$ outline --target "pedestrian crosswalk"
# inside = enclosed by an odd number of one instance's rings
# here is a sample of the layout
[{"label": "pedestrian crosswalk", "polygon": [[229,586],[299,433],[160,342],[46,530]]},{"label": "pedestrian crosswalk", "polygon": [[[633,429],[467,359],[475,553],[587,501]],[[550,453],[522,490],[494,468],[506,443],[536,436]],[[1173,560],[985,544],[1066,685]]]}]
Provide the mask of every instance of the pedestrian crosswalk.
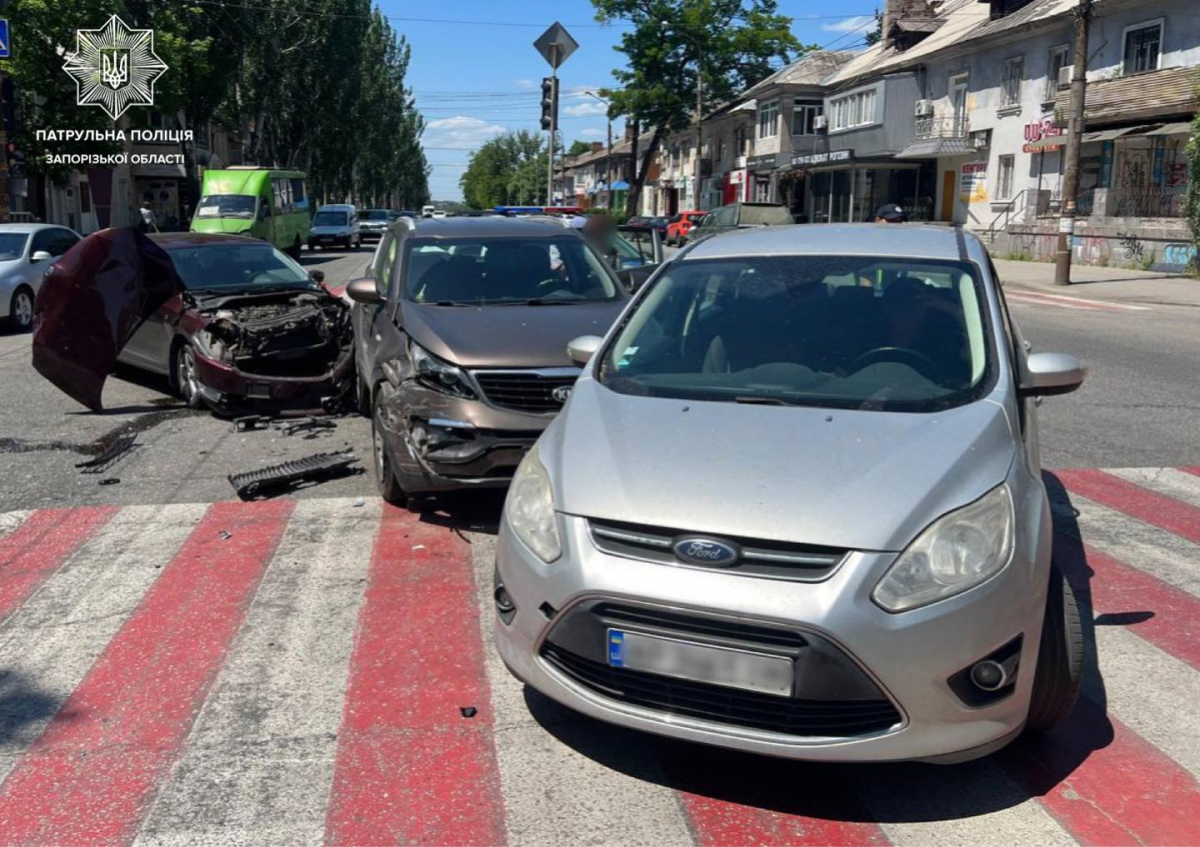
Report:
[{"label": "pedestrian crosswalk", "polygon": [[1055,555],[1078,591],[1087,623],[1089,668],[1082,701],[1068,723],[1045,736],[1024,738],[992,757],[958,766],[915,765],[829,766],[768,759],[652,737],[586,719],[525,688],[509,675],[490,646],[492,539],[357,498],[40,510],[0,514],[0,843],[33,844],[678,844],[1054,845],[1200,843],[1200,498],[1200,468],[1063,470],[1047,475],[1056,521]]},{"label": "pedestrian crosswalk", "polygon": [[1026,289],[1006,288],[1005,299],[1009,304],[1016,305],[1060,308],[1076,311],[1129,312],[1152,311],[1152,307],[1136,304],[1097,300],[1070,295],[1059,295]]}]

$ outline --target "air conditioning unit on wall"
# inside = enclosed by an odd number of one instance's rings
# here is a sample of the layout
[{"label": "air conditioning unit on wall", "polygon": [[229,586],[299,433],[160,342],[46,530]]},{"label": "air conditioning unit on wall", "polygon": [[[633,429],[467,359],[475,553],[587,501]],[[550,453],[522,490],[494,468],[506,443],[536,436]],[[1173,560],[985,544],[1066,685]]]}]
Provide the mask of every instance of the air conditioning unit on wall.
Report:
[{"label": "air conditioning unit on wall", "polygon": [[916,101],[915,108],[915,116],[919,117],[930,116],[934,113],[934,105],[932,100],[922,99]]},{"label": "air conditioning unit on wall", "polygon": [[1059,69],[1058,79],[1057,83],[1059,88],[1067,88],[1072,84],[1074,73],[1074,65],[1069,65]]},{"label": "air conditioning unit on wall", "polygon": [[819,115],[814,117],[813,124],[815,130],[818,131],[826,130],[828,127],[828,118],[824,115]]}]

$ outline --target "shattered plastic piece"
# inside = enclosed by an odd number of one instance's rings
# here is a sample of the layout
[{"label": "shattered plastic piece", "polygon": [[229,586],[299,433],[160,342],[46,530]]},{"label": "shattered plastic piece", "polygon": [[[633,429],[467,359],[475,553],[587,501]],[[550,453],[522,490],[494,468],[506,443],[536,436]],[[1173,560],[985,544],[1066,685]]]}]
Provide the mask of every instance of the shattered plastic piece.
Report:
[{"label": "shattered plastic piece", "polygon": [[75,468],[79,469],[86,474],[96,474],[104,471],[136,445],[136,434],[127,434],[117,438],[99,455],[89,460],[75,464]]},{"label": "shattered plastic piece", "polygon": [[251,471],[228,475],[228,479],[241,498],[249,498],[269,490],[289,486],[302,481],[318,482],[336,476],[352,473],[360,473],[363,469],[354,467],[359,461],[351,449],[334,453],[321,453]]},{"label": "shattered plastic piece", "polygon": [[316,436],[318,430],[330,430],[335,429],[337,425],[334,420],[324,419],[313,417],[308,417],[292,422],[277,425],[284,436],[290,436],[298,432],[310,432],[310,437]]},{"label": "shattered plastic piece", "polygon": [[358,497],[352,506],[357,507],[361,507],[365,506],[365,499],[362,497]]},{"label": "shattered plastic piece", "polygon": [[460,707],[460,711],[461,715],[465,718],[472,718],[476,716],[477,711],[476,707],[469,706],[467,707]]},{"label": "shattered plastic piece", "polygon": [[231,538],[232,534],[227,531],[223,530],[219,532],[219,537],[223,540],[227,540]]},{"label": "shattered plastic piece", "polygon": [[235,432],[241,432],[258,430],[268,428],[271,422],[271,417],[264,415],[251,415],[236,418],[233,420]]},{"label": "shattered plastic piece", "polygon": [[421,544],[417,544],[412,547],[412,550],[421,550],[426,549],[426,545]]},{"label": "shattered plastic piece", "polygon": [[99,481],[99,485],[105,486],[119,484],[121,480],[118,478],[107,478]]}]

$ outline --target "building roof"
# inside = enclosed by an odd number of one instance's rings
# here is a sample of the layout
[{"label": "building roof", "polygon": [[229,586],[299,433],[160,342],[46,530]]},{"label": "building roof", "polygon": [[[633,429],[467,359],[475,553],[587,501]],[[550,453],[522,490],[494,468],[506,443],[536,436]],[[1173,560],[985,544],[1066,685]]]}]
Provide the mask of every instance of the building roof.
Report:
[{"label": "building roof", "polygon": [[847,51],[815,51],[806,54],[778,71],[753,85],[741,95],[746,98],[753,97],[756,92],[773,85],[819,85],[826,79],[852,60],[857,54]]}]

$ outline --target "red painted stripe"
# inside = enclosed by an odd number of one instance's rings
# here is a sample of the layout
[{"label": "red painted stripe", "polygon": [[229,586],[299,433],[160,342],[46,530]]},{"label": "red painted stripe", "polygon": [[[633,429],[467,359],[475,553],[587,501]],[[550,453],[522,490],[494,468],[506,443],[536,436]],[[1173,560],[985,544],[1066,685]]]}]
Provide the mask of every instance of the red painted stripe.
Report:
[{"label": "red painted stripe", "polygon": [[16,529],[0,539],[0,622],[5,619],[20,607],[31,594],[98,528],[108,521],[117,510],[113,507],[89,507],[91,508],[41,510],[31,515]]},{"label": "red painted stripe", "polygon": [[1186,467],[1182,467],[1177,469],[1184,472],[1195,475],[1200,476],[1200,466],[1188,466]]},{"label": "red painted stripe", "polygon": [[130,843],[155,791],[181,753],[185,738],[223,661],[291,513],[293,502],[281,500],[258,503],[223,503],[212,506],[85,677],[0,787],[0,839],[7,843]]},{"label": "red painted stripe", "polygon": [[1048,733],[1025,736],[998,754],[998,760],[1007,767],[1077,841],[1084,845],[1144,844],[1149,845],[1200,844],[1200,786],[1195,777],[1122,724],[1105,715],[1101,707],[1089,700],[1082,700],[1067,721]]},{"label": "red painted stripe", "polygon": [[[874,847],[891,843],[876,824],[835,819],[833,810],[814,805],[812,816],[777,811],[749,806],[701,795],[681,793],[682,803],[698,847],[742,847],[746,844],[767,847],[783,847],[790,845],[864,845]],[[794,791],[803,792],[809,790],[806,785],[791,784]],[[830,817],[815,816],[829,813]]]},{"label": "red painted stripe", "polygon": [[[420,522],[407,512],[389,508],[384,511],[374,548],[368,585],[357,626],[325,832],[326,843],[363,845],[408,843],[497,845],[505,842],[502,795],[492,739],[493,725],[469,546],[446,528]],[[474,718],[462,717],[460,707],[475,707]]]},{"label": "red painted stripe", "polygon": [[1200,508],[1150,490],[1100,470],[1088,469],[1057,470],[1054,473],[1070,491],[1154,526],[1161,528],[1194,542],[1200,543]]}]

